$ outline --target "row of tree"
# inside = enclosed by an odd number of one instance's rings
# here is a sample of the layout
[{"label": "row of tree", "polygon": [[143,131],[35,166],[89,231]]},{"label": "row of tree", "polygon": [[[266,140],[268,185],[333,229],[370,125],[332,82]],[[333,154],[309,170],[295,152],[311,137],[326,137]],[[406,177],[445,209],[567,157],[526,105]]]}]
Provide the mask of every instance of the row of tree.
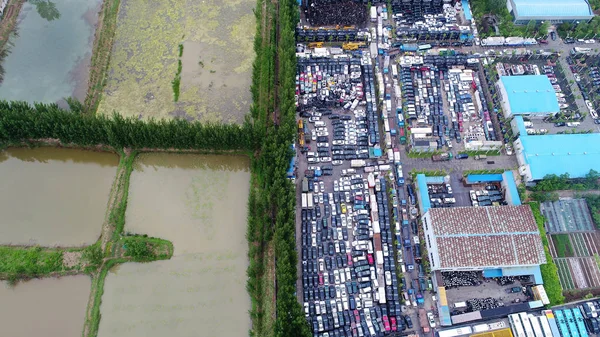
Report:
[{"label": "row of tree", "polygon": [[600,189],[600,185],[599,181],[600,177],[600,173],[592,169],[584,178],[572,179],[568,173],[560,174],[562,175],[551,174],[547,175],[535,185],[532,189],[535,192],[545,192],[561,190],[580,190]]},{"label": "row of tree", "polygon": [[276,243],[275,250],[277,258],[276,270],[277,282],[277,305],[276,336],[287,337],[293,336],[308,337],[312,335],[302,309],[296,297],[297,263],[298,259],[296,249],[295,228],[295,211],[296,201],[295,186],[286,178],[286,173],[291,157],[296,154],[290,150],[290,145],[294,143],[296,126],[295,87],[296,64],[295,47],[295,28],[299,20],[299,9],[295,0],[284,0],[279,2],[279,17],[278,55],[278,73],[276,77],[278,82],[277,95],[278,103],[277,108],[279,112],[275,119],[279,121],[276,137],[276,143],[278,147],[275,152],[276,156],[273,162],[277,163],[276,179],[273,183],[272,196],[277,202],[277,212],[275,236]]},{"label": "row of tree", "polygon": [[25,102],[14,102],[0,101],[0,142],[13,143],[36,139],[57,139],[66,144],[74,144],[82,146],[105,145],[120,148],[126,147],[135,148],[164,148],[187,149],[232,150],[252,150],[258,147],[260,143],[260,135],[255,135],[253,125],[247,121],[243,125],[231,124],[217,124],[194,122],[179,119],[167,120],[154,120],[144,121],[132,118],[125,118],[115,113],[112,117],[101,115],[91,115],[72,112],[62,109],[55,104],[36,104],[32,106]]},{"label": "row of tree", "polygon": [[[568,37],[580,39],[586,39],[597,38],[600,34],[600,17],[595,17],[589,22],[583,21],[578,24],[567,22],[563,23],[558,26],[557,30],[560,36],[564,38]],[[600,3],[600,0],[596,1]]]},{"label": "row of tree", "polygon": [[[271,293],[273,297],[275,289],[269,290],[270,286],[274,287],[274,282],[270,281],[274,257],[270,252],[274,229],[271,196],[266,180],[274,172],[268,170],[270,166],[266,159],[266,152],[272,146],[265,140],[261,145],[262,149],[252,158],[251,184],[248,202],[248,210],[247,233],[249,265],[247,269],[247,282],[246,287],[251,299],[251,307],[250,314],[252,321],[252,327],[251,336],[274,336],[274,308],[268,304],[273,302],[275,298],[267,298]],[[254,59],[251,92],[253,100],[250,112],[257,136],[266,137],[267,131],[274,132],[273,126],[269,124],[269,113],[274,110],[273,94],[274,90],[275,46],[275,29],[274,4],[267,0],[258,0],[255,7],[256,23],[257,30],[254,41],[255,61]]]}]

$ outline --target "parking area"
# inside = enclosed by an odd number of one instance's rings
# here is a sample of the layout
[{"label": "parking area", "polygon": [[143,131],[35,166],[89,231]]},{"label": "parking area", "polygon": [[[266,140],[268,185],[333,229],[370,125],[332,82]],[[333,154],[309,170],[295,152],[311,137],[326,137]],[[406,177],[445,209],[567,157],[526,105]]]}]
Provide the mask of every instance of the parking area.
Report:
[{"label": "parking area", "polygon": [[472,186],[469,194],[472,206],[476,207],[485,206],[494,206],[507,205],[507,203],[504,199],[501,185],[496,183],[489,183],[491,184],[478,185]]},{"label": "parking area", "polygon": [[586,105],[587,112],[590,116],[589,120],[593,121],[595,125],[594,129],[597,129],[600,122],[598,114],[600,107],[600,97],[598,94],[598,89],[600,86],[600,58],[597,56],[588,56],[584,54],[577,54],[566,57],[566,60],[573,75],[580,92],[580,94]]},{"label": "parking area", "polygon": [[396,187],[394,156],[376,158],[374,152],[380,148],[380,136],[375,104],[374,72],[368,54],[361,59],[305,59],[299,61],[297,79],[298,111],[302,120],[299,124],[300,143],[298,169],[301,173],[297,181],[298,197],[298,248],[300,252],[301,286],[302,291],[298,293],[314,334],[321,336],[356,336],[388,333],[412,329],[412,321],[403,315],[398,288],[406,288],[397,273],[391,208],[398,205],[398,197],[389,195]]}]

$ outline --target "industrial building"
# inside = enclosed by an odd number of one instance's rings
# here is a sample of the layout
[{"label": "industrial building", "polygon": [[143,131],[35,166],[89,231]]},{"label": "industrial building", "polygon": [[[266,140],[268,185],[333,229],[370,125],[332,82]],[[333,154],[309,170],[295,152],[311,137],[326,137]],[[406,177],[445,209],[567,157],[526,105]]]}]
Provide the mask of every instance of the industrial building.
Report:
[{"label": "industrial building", "polygon": [[485,277],[532,275],[536,284],[543,283],[538,265],[547,263],[539,231],[531,209],[527,204],[519,206],[482,207],[431,208],[422,217],[426,246],[429,255],[431,271],[467,271],[482,270]]},{"label": "industrial building", "polygon": [[508,0],[507,3],[508,10],[513,17],[515,24],[526,24],[530,21],[548,21],[553,24],[567,22],[586,22],[592,19],[594,14],[588,0]]},{"label": "industrial building", "polygon": [[522,76],[501,76],[496,85],[500,94],[502,108],[505,118],[510,118],[517,115],[535,117],[544,117],[550,114],[558,113],[560,109],[556,95],[556,92],[552,86],[548,77],[544,75],[526,75]]},{"label": "industrial building", "polygon": [[597,170],[600,166],[600,150],[596,144],[600,144],[600,133],[578,134],[558,134],[528,135],[523,118],[517,115],[511,122],[514,134],[520,137],[513,143],[519,166],[519,173],[527,184],[532,184],[550,174],[560,175],[566,173],[572,178],[583,178],[592,169]]}]

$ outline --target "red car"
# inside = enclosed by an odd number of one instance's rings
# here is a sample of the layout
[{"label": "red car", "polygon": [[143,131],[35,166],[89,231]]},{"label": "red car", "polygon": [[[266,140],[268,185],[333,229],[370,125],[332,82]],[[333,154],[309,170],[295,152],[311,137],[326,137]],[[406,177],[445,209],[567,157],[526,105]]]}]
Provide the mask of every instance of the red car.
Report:
[{"label": "red car", "polygon": [[372,265],[374,263],[372,254],[367,254],[367,259],[369,264]]},{"label": "red car", "polygon": [[541,39],[540,41],[539,39],[539,43],[542,44],[546,44],[549,42],[546,40]]},{"label": "red car", "polygon": [[388,318],[385,314],[383,317],[383,321],[384,327],[387,333],[388,332],[391,330],[390,325],[388,319]]},{"label": "red car", "polygon": [[347,254],[347,256],[348,266],[352,266],[353,261],[352,260],[351,254]]},{"label": "red car", "polygon": [[397,329],[396,318],[394,317],[390,317],[391,329],[393,331],[397,331]]}]

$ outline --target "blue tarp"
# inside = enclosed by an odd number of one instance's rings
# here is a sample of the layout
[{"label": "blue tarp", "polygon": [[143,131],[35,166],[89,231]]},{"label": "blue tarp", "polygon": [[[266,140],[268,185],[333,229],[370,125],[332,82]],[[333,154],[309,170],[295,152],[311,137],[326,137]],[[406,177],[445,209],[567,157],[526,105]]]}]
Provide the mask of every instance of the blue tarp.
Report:
[{"label": "blue tarp", "polygon": [[466,21],[467,20],[472,20],[472,16],[469,5],[468,0],[462,0],[462,5]]},{"label": "blue tarp", "polygon": [[287,176],[288,178],[292,178],[294,177],[294,173],[295,159],[296,158],[294,155],[291,159],[289,168],[287,172]]}]

